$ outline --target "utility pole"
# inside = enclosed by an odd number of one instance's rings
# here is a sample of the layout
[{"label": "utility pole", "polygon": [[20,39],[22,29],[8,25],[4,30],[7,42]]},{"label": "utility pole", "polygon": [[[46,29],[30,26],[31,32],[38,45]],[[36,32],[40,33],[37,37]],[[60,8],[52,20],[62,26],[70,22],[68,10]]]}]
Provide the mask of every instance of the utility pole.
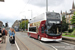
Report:
[{"label": "utility pole", "polygon": [[[47,23],[46,24],[48,23],[47,18],[48,6],[48,0],[46,0],[46,19]],[[47,34],[48,32],[48,26],[47,28]]]},{"label": "utility pole", "polygon": [[48,12],[48,0],[46,0],[46,12]]}]

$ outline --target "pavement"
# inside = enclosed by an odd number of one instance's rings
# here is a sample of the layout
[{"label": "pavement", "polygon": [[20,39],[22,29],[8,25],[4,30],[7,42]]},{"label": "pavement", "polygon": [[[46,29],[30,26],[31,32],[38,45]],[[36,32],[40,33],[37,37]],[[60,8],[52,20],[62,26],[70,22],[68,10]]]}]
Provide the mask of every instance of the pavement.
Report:
[{"label": "pavement", "polygon": [[70,37],[62,36],[64,38],[71,39],[75,40],[75,38],[74,37]]},{"label": "pavement", "polygon": [[16,44],[10,44],[9,40],[9,36],[6,36],[6,43],[1,44],[0,42],[0,50],[17,50]]},{"label": "pavement", "polygon": [[7,39],[7,35],[6,38],[6,43],[1,44],[0,42],[0,50],[6,50]]}]

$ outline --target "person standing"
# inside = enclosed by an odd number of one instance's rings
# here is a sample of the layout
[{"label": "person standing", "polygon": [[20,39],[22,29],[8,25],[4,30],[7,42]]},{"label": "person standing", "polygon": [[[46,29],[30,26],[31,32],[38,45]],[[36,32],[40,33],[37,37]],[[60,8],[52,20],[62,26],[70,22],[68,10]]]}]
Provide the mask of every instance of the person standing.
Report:
[{"label": "person standing", "polygon": [[6,43],[6,42],[7,30],[6,31],[4,27],[2,30],[2,43]]},{"label": "person standing", "polygon": [[[9,39],[10,43],[15,44],[15,30],[13,28],[10,28],[10,30],[9,30],[9,36],[11,39]],[[12,40],[11,40],[12,39]]]}]

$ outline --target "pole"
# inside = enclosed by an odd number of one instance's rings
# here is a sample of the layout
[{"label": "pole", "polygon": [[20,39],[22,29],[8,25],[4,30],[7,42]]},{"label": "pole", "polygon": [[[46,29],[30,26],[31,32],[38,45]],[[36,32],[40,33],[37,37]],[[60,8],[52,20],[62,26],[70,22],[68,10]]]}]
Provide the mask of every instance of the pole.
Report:
[{"label": "pole", "polygon": [[32,18],[32,9],[31,11],[31,20]]},{"label": "pole", "polygon": [[33,17],[32,13],[33,15],[32,10],[27,10],[30,11],[31,11],[31,18],[32,20],[32,15]]},{"label": "pole", "polygon": [[22,29],[22,20],[21,22],[21,31]]},{"label": "pole", "polygon": [[46,0],[46,12],[48,12],[48,0]]},{"label": "pole", "polygon": [[[48,6],[48,0],[46,0],[46,22],[47,22],[47,18]],[[47,34],[48,32],[48,26],[47,28]],[[47,25],[47,23],[45,24]]]},{"label": "pole", "polygon": [[25,32],[26,30],[26,15],[25,17]]}]

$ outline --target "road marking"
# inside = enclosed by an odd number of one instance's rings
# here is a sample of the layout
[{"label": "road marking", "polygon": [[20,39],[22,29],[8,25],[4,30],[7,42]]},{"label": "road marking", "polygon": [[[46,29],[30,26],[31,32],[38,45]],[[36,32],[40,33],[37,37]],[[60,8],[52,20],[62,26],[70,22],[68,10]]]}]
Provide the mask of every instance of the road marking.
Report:
[{"label": "road marking", "polygon": [[15,43],[17,47],[18,50],[20,50],[20,49],[16,41],[15,42]]},{"label": "road marking", "polygon": [[48,45],[52,47],[56,50],[58,50],[58,49],[51,45]]},{"label": "road marking", "polygon": [[75,46],[75,45],[63,42],[60,42],[66,44],[67,45],[71,45]]},{"label": "road marking", "polygon": [[[47,45],[50,46],[56,50],[58,50],[58,49],[51,45]],[[46,45],[44,43],[40,42],[41,44]]]},{"label": "road marking", "polygon": [[44,44],[42,42],[39,43]]},{"label": "road marking", "polygon": [[60,42],[65,44],[67,45],[71,45],[69,44],[64,42]]}]

